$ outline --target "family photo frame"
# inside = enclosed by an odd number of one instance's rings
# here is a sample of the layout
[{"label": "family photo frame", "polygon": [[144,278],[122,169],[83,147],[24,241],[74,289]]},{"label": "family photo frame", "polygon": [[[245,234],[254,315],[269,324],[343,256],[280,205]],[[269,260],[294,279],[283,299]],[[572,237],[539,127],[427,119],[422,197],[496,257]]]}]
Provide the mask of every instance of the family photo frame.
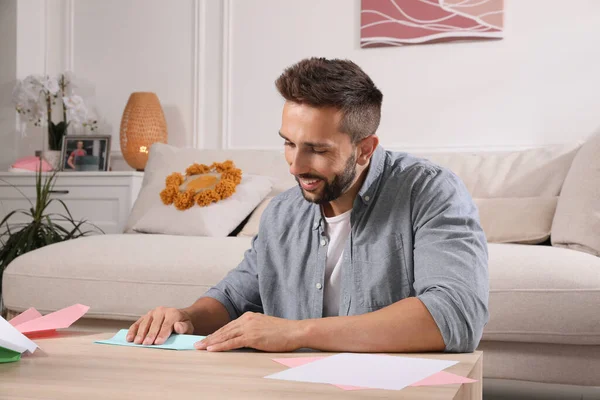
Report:
[{"label": "family photo frame", "polygon": [[111,135],[64,135],[61,156],[61,171],[81,172],[102,171],[108,171],[110,163]]}]

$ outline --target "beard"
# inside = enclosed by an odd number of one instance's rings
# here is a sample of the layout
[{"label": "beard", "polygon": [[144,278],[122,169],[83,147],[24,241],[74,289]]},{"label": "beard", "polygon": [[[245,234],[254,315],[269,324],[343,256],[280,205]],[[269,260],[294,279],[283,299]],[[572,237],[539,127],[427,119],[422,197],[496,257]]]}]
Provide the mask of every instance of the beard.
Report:
[{"label": "beard", "polygon": [[[356,176],[356,156],[354,152],[347,160],[343,171],[339,174],[335,175],[333,179],[329,181],[324,177],[311,174],[304,174],[294,177],[300,186],[304,199],[310,202],[321,205],[328,203],[338,198],[350,188]],[[299,183],[299,178],[306,179],[320,179],[324,184],[322,189],[318,192],[306,192]]]}]

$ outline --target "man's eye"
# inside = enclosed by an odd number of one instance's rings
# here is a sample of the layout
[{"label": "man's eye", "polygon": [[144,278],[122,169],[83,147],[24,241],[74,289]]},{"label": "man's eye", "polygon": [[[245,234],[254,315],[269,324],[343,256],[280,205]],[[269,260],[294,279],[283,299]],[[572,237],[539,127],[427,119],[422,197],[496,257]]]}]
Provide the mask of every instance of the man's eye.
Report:
[{"label": "man's eye", "polygon": [[289,142],[290,141],[285,141],[284,144],[286,146],[293,147],[293,143]]},{"label": "man's eye", "polygon": [[327,152],[326,150],[320,151],[313,149],[312,148],[312,152],[316,154],[323,154]]}]

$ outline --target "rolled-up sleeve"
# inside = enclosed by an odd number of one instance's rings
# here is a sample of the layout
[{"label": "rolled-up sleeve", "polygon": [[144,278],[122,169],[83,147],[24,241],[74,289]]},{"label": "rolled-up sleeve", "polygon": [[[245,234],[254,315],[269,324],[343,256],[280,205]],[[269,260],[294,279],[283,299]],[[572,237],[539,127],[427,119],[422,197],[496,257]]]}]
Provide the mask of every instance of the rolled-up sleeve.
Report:
[{"label": "rolled-up sleeve", "polygon": [[243,260],[236,268],[232,270],[216,285],[207,291],[202,297],[211,297],[222,303],[227,310],[231,319],[236,319],[247,311],[263,313],[263,309],[259,290],[259,286],[257,262],[257,248],[262,245],[259,236],[255,236],[252,240],[251,248],[246,251]]},{"label": "rolled-up sleeve", "polygon": [[486,238],[479,221],[478,211],[468,191],[460,179],[448,169],[426,169],[414,186],[412,192],[412,218],[414,237],[414,287],[416,295],[424,304],[432,316],[441,332],[447,352],[470,352],[475,350],[481,340],[483,329],[489,318],[488,311],[489,286],[488,265],[488,252]]}]

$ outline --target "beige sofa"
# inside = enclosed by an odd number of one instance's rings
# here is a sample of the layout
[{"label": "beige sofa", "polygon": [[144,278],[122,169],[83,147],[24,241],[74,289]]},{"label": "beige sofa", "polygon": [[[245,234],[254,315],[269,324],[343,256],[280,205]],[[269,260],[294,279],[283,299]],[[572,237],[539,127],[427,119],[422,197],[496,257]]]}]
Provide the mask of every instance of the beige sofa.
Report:
[{"label": "beige sofa", "polygon": [[[600,386],[600,175],[600,135],[585,142],[506,153],[419,154],[451,169],[461,177],[478,205],[483,226],[489,241],[490,299],[490,320],[485,329],[480,349],[484,350],[484,377],[580,385]],[[151,234],[126,234],[89,237],[54,245],[31,252],[15,260],[6,270],[3,289],[5,306],[12,315],[33,306],[44,313],[79,302],[91,306],[86,319],[113,328],[115,319],[127,324],[158,305],[185,307],[219,280],[241,260],[256,229],[267,198],[252,214],[237,237],[206,237]],[[127,229],[129,233],[147,210],[149,201],[156,198],[165,176],[173,171],[182,171],[193,162],[209,163],[231,159],[246,173],[269,176],[273,183],[272,196],[296,184],[288,172],[282,153],[275,151],[230,151],[177,149],[164,145],[156,145],[152,148],[140,195],[132,211]]]}]

